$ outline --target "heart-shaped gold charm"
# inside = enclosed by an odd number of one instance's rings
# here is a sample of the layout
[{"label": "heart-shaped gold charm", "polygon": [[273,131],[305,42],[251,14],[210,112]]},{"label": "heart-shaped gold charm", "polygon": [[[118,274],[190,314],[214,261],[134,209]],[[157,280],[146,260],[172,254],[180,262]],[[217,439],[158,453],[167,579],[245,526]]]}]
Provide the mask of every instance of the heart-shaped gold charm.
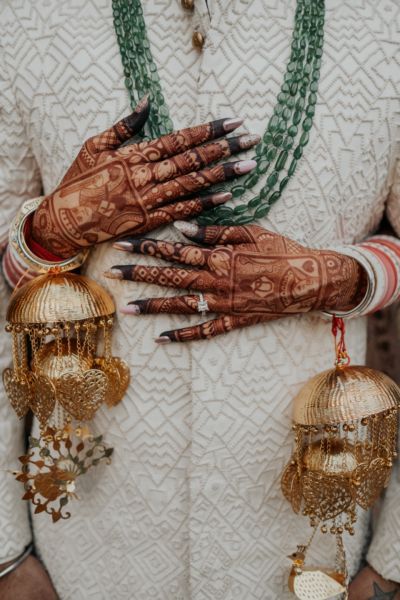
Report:
[{"label": "heart-shaped gold charm", "polygon": [[108,383],[105,400],[106,404],[110,407],[116,406],[122,399],[128,387],[130,379],[130,371],[127,363],[122,359],[118,357],[113,357],[107,360],[101,357],[96,359],[95,362],[96,366],[106,374],[108,381]]},{"label": "heart-shaped gold charm", "polygon": [[32,398],[32,391],[31,382],[29,378],[25,376],[17,378],[14,369],[6,368],[3,373],[3,384],[11,405],[19,418],[23,418],[28,412]]},{"label": "heart-shaped gold charm", "polygon": [[359,505],[366,510],[380,497],[383,488],[386,487],[391,473],[391,469],[383,458],[376,458],[368,464],[368,463],[361,464],[356,470],[354,474],[354,479],[357,483],[356,492],[356,500]]},{"label": "heart-shaped gold charm", "polygon": [[76,420],[90,420],[94,415],[97,410],[104,401],[108,383],[107,376],[100,369],[91,369],[84,372],[82,375],[71,372],[64,373],[59,379],[57,385],[57,399],[66,411],[72,415]]},{"label": "heart-shaped gold charm", "polygon": [[56,400],[55,393],[55,387],[49,378],[43,375],[34,375],[32,379],[33,380],[32,384],[33,396],[30,405],[32,411],[42,426],[45,425],[53,412]]},{"label": "heart-shaped gold charm", "polygon": [[286,467],[283,473],[281,481],[281,488],[284,495],[286,499],[290,502],[295,513],[299,513],[301,507],[302,495],[302,491],[301,480],[299,476],[298,469],[297,465],[289,463]]},{"label": "heart-shaped gold charm", "polygon": [[352,488],[348,477],[343,476],[331,475],[327,477],[318,472],[310,471],[304,474],[303,481],[303,494],[308,515],[309,514],[314,514],[322,521],[326,521],[334,518],[341,513],[346,511],[355,501]]}]

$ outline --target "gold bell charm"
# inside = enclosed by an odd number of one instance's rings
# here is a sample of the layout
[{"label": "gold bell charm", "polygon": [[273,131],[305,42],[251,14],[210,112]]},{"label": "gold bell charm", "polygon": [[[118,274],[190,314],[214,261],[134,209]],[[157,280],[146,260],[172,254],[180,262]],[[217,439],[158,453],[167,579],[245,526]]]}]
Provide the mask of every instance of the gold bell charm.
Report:
[{"label": "gold bell charm", "polygon": [[[95,282],[85,277],[70,273],[57,273],[51,272],[34,279],[14,292],[8,308],[6,330],[11,333],[13,344],[13,367],[3,371],[3,383],[11,404],[21,419],[30,409],[40,422],[41,434],[39,439],[32,438],[29,453],[20,459],[23,465],[22,471],[16,473],[16,478],[24,483],[26,492],[24,497],[37,505],[36,512],[47,511],[55,520],[68,517],[61,510],[67,503],[70,495],[75,495],[75,479],[103,459],[109,460],[113,450],[104,446],[101,436],[93,437],[84,422],[91,420],[102,403],[113,406],[122,399],[129,382],[129,369],[124,360],[111,356],[111,340],[115,308],[113,300],[105,290]],[[54,507],[54,500],[60,500],[59,508]]]},{"label": "gold bell charm", "polygon": [[[311,599],[322,600],[336,596],[347,577],[342,535],[345,531],[353,536],[357,515],[357,506],[367,510],[373,505],[389,482],[393,460],[396,455],[400,387],[385,374],[363,366],[350,366],[344,342],[344,323],[337,318],[334,322],[334,331],[341,330],[341,338],[337,346],[337,366],[315,376],[302,388],[294,401],[293,413],[295,440],[294,452],[282,475],[281,486],[284,495],[291,504],[294,511],[308,517],[314,532],[307,546],[299,546],[297,551],[290,557],[293,564],[289,584],[290,589],[302,600]],[[306,552],[317,530],[334,535],[336,539],[338,563],[335,570],[329,572],[314,568],[303,569]]]}]

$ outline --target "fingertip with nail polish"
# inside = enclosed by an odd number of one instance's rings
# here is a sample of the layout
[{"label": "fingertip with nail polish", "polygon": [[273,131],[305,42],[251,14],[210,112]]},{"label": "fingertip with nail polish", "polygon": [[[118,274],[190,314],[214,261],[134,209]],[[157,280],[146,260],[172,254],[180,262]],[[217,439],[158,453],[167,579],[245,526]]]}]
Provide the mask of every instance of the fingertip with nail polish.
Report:
[{"label": "fingertip with nail polish", "polygon": [[165,345],[171,343],[172,341],[168,336],[164,336],[162,335],[155,339],[155,342],[160,345]]}]

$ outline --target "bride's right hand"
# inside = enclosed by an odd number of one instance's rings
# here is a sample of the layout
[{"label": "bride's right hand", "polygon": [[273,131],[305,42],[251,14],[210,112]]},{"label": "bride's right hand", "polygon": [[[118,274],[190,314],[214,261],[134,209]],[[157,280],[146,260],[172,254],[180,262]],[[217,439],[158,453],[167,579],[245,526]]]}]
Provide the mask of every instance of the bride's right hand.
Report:
[{"label": "bride's right hand", "polygon": [[201,191],[211,186],[247,173],[257,165],[253,160],[229,162],[210,167],[208,165],[256,145],[260,140],[259,136],[247,134],[230,138],[224,137],[241,125],[243,119],[222,119],[178,131],[151,141],[136,143],[125,143],[143,128],[149,113],[149,103],[146,97],[138,105],[134,112],[104,132],[86,141],[74,162],[55,191],[46,196],[34,215],[32,226],[32,237],[44,248],[61,258],[67,258],[86,248],[105,241],[127,235],[143,234],[173,221],[194,217],[204,210],[225,202],[231,198],[231,194],[225,193],[197,196]]}]

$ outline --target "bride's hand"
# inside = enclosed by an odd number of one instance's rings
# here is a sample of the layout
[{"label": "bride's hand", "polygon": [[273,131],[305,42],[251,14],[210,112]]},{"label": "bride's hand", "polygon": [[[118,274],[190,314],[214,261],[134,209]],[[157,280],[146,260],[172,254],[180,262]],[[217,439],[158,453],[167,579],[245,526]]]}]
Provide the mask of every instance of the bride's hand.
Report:
[{"label": "bride's hand", "polygon": [[125,144],[128,140],[142,129],[149,114],[149,103],[145,97],[132,114],[101,134],[89,139],[83,146],[79,154],[56,190],[45,198],[33,217],[32,234],[35,241],[55,255],[66,258],[75,254],[84,248],[126,234],[144,234],[174,220],[196,216],[204,210],[225,202],[232,197],[229,193],[212,194],[198,197],[198,193],[216,183],[220,183],[251,171],[256,165],[255,161],[235,161],[208,167],[212,163],[253,146],[259,142],[259,136],[248,135],[226,138],[226,134],[236,129],[242,123],[242,119],[223,119],[181,130],[148,142]]},{"label": "bride's hand", "polygon": [[[354,259],[330,250],[317,250],[305,247],[294,241],[257,226],[201,227],[190,223],[182,222],[175,225],[185,236],[201,245],[187,244],[142,238],[128,238],[115,243],[116,248],[163,259],[170,262],[179,263],[178,267],[153,267],[138,265],[116,266],[104,275],[113,278],[152,283],[164,286],[201,292],[210,312],[220,314],[217,318],[195,326],[165,332],[155,341],[162,343],[207,339],[232,330],[290,315],[317,310],[345,310],[358,304],[365,293],[365,273]],[[130,302],[123,312],[129,314],[169,313],[174,314],[196,314],[199,310],[199,294],[192,294],[173,297],[143,299]]]}]

